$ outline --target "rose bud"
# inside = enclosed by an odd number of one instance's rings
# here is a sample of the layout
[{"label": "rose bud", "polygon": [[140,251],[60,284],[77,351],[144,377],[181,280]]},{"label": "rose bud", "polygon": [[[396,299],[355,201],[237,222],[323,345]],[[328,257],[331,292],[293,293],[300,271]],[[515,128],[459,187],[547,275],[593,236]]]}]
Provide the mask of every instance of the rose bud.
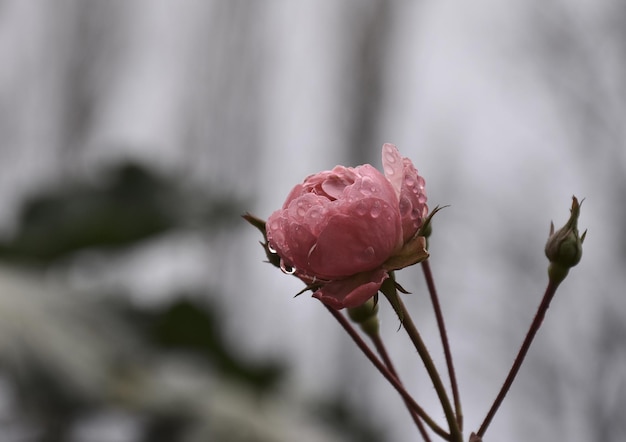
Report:
[{"label": "rose bud", "polygon": [[545,248],[545,253],[550,262],[549,273],[550,278],[556,282],[561,282],[566,276],[570,268],[576,266],[582,258],[582,246],[586,235],[586,231],[579,235],[578,226],[578,219],[580,215],[580,207],[583,202],[579,203],[577,198],[573,195],[570,217],[564,226],[555,232],[554,224],[551,222],[550,233]]},{"label": "rose bud", "polygon": [[282,270],[298,277],[315,290],[313,296],[336,309],[359,306],[376,294],[390,271],[414,264],[428,258],[424,238],[416,235],[428,212],[423,179],[408,158],[402,158],[394,144],[385,144],[382,150],[383,174],[369,164],[356,167],[337,166],[332,170],[311,175],[292,189],[282,207],[269,217],[266,224],[268,247],[280,257]]}]

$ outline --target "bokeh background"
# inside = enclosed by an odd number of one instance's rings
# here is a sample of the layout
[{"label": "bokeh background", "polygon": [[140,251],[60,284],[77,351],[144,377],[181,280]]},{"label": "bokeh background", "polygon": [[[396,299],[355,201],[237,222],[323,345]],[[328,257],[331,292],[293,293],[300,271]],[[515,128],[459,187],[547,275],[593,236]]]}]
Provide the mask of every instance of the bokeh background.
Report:
[{"label": "bokeh background", "polygon": [[[239,217],[245,210],[265,219],[306,175],[338,165],[379,164],[382,143],[395,142],[426,179],[430,205],[450,205],[437,216],[431,244],[431,258],[455,357],[468,434],[480,424],[512,361],[545,287],[547,262],[542,252],[551,219],[559,226],[567,220],[572,194],[584,199],[580,227],[589,229],[583,260],[563,284],[521,372],[484,441],[623,441],[626,436],[626,230],[626,8],[620,0],[532,1],[244,0],[178,1],[3,0],[0,7],[0,441],[134,442],[139,441],[326,441],[405,442],[419,437],[399,397],[368,363],[318,302],[306,296],[291,299],[302,284],[264,263],[259,234]],[[440,422],[443,416],[423,369],[388,306],[380,304],[383,332],[405,384]],[[402,270],[397,279],[413,293],[405,299],[442,370],[442,351],[419,267]]]}]

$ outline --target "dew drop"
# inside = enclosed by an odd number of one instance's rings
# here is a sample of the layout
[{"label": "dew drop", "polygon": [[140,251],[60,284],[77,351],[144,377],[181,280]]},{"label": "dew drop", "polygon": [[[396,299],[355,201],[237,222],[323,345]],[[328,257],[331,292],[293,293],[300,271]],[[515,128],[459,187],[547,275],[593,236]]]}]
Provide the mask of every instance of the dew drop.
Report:
[{"label": "dew drop", "polygon": [[386,151],[385,154],[385,158],[387,162],[391,163],[395,163],[396,161],[396,155],[394,155],[394,153],[390,151]]},{"label": "dew drop", "polygon": [[277,250],[273,247],[272,246],[269,242],[267,246],[268,251],[272,254],[277,254]]},{"label": "dew drop", "polygon": [[317,207],[312,207],[308,212],[308,216],[312,219],[317,219],[321,217],[321,208]]},{"label": "dew drop", "polygon": [[408,197],[407,197],[403,195],[400,199],[399,204],[399,208],[400,214],[402,217],[406,216],[411,209],[412,209],[412,205],[411,202]]},{"label": "dew drop", "polygon": [[415,187],[416,183],[415,179],[413,177],[409,176],[407,176],[404,181],[407,187],[411,187],[411,188]]},{"label": "dew drop", "polygon": [[364,250],[362,254],[362,258],[364,262],[368,262],[372,261],[375,256],[375,251],[373,247],[369,246]]},{"label": "dew drop", "polygon": [[292,266],[290,266],[284,263],[285,262],[281,259],[280,263],[280,267],[284,274],[292,275],[296,272],[296,268]]},{"label": "dew drop", "polygon": [[370,216],[373,218],[378,218],[380,215],[382,211],[381,205],[379,201],[375,201],[373,205],[370,210]]},{"label": "dew drop", "polygon": [[366,214],[368,210],[367,204],[364,202],[362,201],[358,203],[355,209],[356,214],[360,216],[362,216]]},{"label": "dew drop", "polygon": [[301,217],[303,217],[306,215],[307,209],[306,205],[301,199],[297,204],[296,214]]},{"label": "dew drop", "polygon": [[395,171],[394,170],[390,165],[386,165],[384,168],[385,174],[386,176],[390,176],[394,175]]},{"label": "dew drop", "polygon": [[361,184],[360,182],[359,190],[361,194],[367,196],[376,191],[376,188],[372,179],[371,178],[366,176],[367,177],[363,177]]},{"label": "dew drop", "polygon": [[299,249],[301,245],[306,238],[306,233],[304,229],[299,225],[295,225],[292,232],[290,244],[291,245],[293,249]]},{"label": "dew drop", "polygon": [[279,226],[279,225],[278,221],[274,220],[273,220],[270,225],[270,228],[273,230],[278,230]]},{"label": "dew drop", "polygon": [[421,210],[417,208],[413,208],[413,209],[410,216],[413,220],[421,219],[422,212]]}]

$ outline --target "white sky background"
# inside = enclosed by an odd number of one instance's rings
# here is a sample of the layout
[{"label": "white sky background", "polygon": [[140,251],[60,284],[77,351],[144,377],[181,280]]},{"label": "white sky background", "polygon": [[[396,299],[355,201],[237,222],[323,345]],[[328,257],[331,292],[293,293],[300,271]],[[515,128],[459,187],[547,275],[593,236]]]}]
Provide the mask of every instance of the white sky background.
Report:
[{"label": "white sky background", "polygon": [[[478,426],[507,371],[544,288],[546,263],[542,252],[551,219],[559,226],[567,219],[572,194],[586,198],[580,225],[590,231],[582,263],[573,271],[558,294],[529,357],[538,361],[526,364],[485,440],[590,440],[584,418],[594,366],[580,362],[589,359],[601,311],[608,306],[626,317],[625,304],[615,293],[624,283],[612,235],[616,227],[609,222],[624,196],[612,192],[610,174],[604,174],[607,154],[580,151],[571,122],[558,105],[540,67],[541,58],[533,52],[534,25],[532,3],[485,0],[470,3],[450,1],[394,3],[390,50],[385,52],[386,90],[372,145],[363,147],[373,164],[380,168],[379,149],[383,142],[394,142],[426,178],[430,205],[451,205],[438,215],[432,245],[432,262],[448,323],[466,415],[466,433]],[[170,170],[188,170],[189,174],[253,196],[252,212],[264,218],[281,205],[290,188],[307,175],[350,160],[345,146],[348,121],[345,87],[350,87],[351,21],[371,13],[373,2],[319,0],[240,2],[229,8],[226,2],[154,2],[136,0],[98,8],[102,36],[90,81],[100,98],[76,161],[82,168],[118,157],[135,156]],[[371,409],[396,432],[388,440],[401,442],[413,437],[412,424],[395,392],[370,369],[320,305],[305,296],[291,299],[301,286],[263,263],[257,233],[249,229],[237,238],[218,238],[207,253],[203,244],[176,244],[176,261],[165,252],[142,257],[152,270],[137,278],[127,274],[147,294],[176,284],[182,277],[203,280],[207,267],[215,270],[213,282],[238,295],[224,301],[232,318],[231,339],[249,352],[293,356],[295,393],[333,387],[354,378],[354,398],[375,401]],[[76,44],[71,32],[63,32],[78,2],[66,2],[53,21],[47,2],[4,2],[0,16],[0,130],[6,134],[0,162],[14,165],[0,177],[0,204],[8,209],[0,218],[10,227],[13,205],[22,191],[60,173],[57,151],[65,135],[57,133],[63,121],[57,110],[63,94],[66,61],[44,57],[51,51],[72,58],[63,48]],[[384,330],[407,383],[424,393],[428,409],[438,410],[417,361],[392,316],[384,313]],[[593,20],[604,7],[581,1],[564,8],[589,33],[580,38],[592,46],[603,27]],[[429,306],[416,296],[408,300],[439,363],[441,357]],[[595,56],[606,74],[599,82],[610,90],[620,86],[609,39]],[[418,268],[399,272],[399,278],[410,291],[424,291]],[[559,397],[544,395],[545,373],[557,373]],[[238,8],[255,8],[248,22],[235,21]],[[623,144],[610,159],[624,170]],[[617,100],[609,106],[617,116],[624,105]],[[577,76],[561,80],[576,86]]]}]

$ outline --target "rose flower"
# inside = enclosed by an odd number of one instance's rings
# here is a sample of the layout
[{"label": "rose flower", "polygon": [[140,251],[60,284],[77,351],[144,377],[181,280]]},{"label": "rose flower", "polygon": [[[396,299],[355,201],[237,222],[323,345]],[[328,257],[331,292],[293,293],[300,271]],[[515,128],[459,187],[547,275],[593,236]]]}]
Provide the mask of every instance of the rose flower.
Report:
[{"label": "rose flower", "polygon": [[383,174],[369,164],[353,168],[340,166],[310,176],[293,188],[282,207],[270,216],[266,224],[268,247],[280,257],[282,270],[298,277],[314,290],[313,296],[336,309],[361,305],[376,294],[384,280],[389,277],[388,272],[414,264],[427,258],[424,238],[416,235],[428,213],[423,179],[408,158],[402,158],[394,144],[385,144],[382,149]]}]

